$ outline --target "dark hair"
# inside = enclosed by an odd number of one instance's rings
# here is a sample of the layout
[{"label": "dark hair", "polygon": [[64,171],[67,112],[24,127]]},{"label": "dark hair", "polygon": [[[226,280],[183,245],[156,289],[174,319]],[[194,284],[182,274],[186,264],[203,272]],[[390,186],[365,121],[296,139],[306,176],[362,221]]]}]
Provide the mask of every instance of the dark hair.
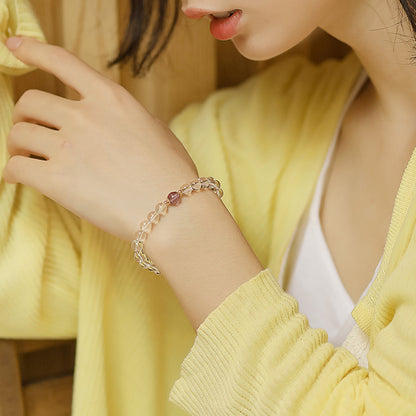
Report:
[{"label": "dark hair", "polygon": [[416,34],[416,0],[400,0],[400,3],[404,10],[415,34]]},{"label": "dark hair", "polygon": [[177,22],[180,10],[180,6],[181,0],[130,0],[130,12],[128,25],[123,37],[118,54],[109,64],[110,67],[116,64],[131,61],[132,68],[134,76],[144,76],[161,53],[166,47],[170,39]]},{"label": "dark hair", "polygon": [[[166,47],[170,39],[177,22],[180,8],[180,0],[130,0],[130,15],[128,25],[123,38],[117,57],[108,64],[110,66],[120,63],[131,61],[134,76],[144,76],[161,53]],[[416,0],[400,0],[400,3],[416,35]],[[173,11],[169,9],[173,7]]]}]

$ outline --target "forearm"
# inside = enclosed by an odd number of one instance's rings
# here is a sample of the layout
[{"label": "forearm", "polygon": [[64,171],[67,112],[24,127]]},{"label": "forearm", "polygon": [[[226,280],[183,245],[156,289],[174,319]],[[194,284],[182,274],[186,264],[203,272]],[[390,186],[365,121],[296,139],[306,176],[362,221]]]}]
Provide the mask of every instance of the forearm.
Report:
[{"label": "forearm", "polygon": [[170,208],[168,213],[152,231],[145,245],[145,250],[150,257],[170,284],[195,330],[213,310],[230,294],[236,290],[239,286],[259,273],[264,268],[245,239],[238,226],[222,201],[212,191],[203,191],[184,198],[180,205]]}]

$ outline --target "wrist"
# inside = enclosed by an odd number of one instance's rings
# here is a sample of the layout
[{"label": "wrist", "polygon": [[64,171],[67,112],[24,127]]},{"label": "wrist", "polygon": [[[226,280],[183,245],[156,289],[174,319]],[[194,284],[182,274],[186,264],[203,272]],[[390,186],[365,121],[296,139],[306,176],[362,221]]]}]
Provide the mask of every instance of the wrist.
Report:
[{"label": "wrist", "polygon": [[203,190],[184,198],[180,205],[169,208],[169,212],[164,216],[154,228],[146,241],[144,250],[171,287],[182,305],[194,328],[198,326],[212,310],[216,308],[224,299],[246,281],[255,276],[264,268],[254,253],[231,215],[219,197],[212,190]]},{"label": "wrist", "polygon": [[158,232],[151,236],[145,249],[161,273],[173,290],[195,329],[200,325],[209,313],[242,284],[259,273],[264,268],[254,253],[231,215],[221,200],[211,191],[202,191],[185,199],[181,205],[170,210],[159,226]]},{"label": "wrist", "polygon": [[219,220],[219,213],[226,208],[219,197],[211,190],[203,190],[182,198],[182,202],[177,206],[170,206],[167,214],[161,218],[158,224],[154,226],[145,243],[145,251],[157,266],[163,262],[164,253],[170,252],[174,249],[186,244],[195,233],[204,233],[209,232],[209,227],[207,227],[207,221],[211,221],[215,219]]}]

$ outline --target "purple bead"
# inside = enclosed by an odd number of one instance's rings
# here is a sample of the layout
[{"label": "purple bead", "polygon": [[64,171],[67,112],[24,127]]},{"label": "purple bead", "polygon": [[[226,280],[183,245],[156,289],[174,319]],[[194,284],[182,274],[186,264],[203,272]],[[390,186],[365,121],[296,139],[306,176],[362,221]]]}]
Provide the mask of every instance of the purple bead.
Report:
[{"label": "purple bead", "polygon": [[170,204],[175,206],[181,203],[181,197],[179,193],[177,192],[171,192],[167,197],[170,203]]}]

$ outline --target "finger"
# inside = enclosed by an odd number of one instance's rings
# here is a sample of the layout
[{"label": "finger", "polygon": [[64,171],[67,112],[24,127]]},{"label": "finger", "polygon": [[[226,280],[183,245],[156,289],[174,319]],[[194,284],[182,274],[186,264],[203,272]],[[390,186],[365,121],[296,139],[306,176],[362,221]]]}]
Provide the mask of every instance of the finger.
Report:
[{"label": "finger", "polygon": [[48,162],[19,155],[10,158],[3,172],[3,177],[6,182],[14,184],[16,183],[20,183],[39,189],[38,186],[46,182],[45,177],[47,174],[47,170]]},{"label": "finger", "polygon": [[9,153],[12,157],[18,155],[27,156],[34,155],[43,157],[49,159],[57,152],[62,145],[63,140],[57,131],[31,123],[19,122],[13,126],[9,134],[7,144]]},{"label": "finger", "polygon": [[[8,38],[7,45],[13,54],[20,60],[29,65],[35,66],[42,70],[54,75],[68,86],[78,91],[81,96],[85,97],[89,92],[95,88],[96,83],[104,78],[104,77],[87,64],[65,49],[58,46],[43,43],[32,38],[26,37],[15,38]],[[20,38],[21,42],[17,42]]]},{"label": "finger", "polygon": [[35,90],[27,90],[21,97],[16,104],[13,113],[13,123],[17,123],[25,121],[32,122],[37,122],[41,124],[59,129],[64,125],[65,120],[67,120],[71,112],[73,112],[75,107],[73,102],[64,98],[43,91]]}]

